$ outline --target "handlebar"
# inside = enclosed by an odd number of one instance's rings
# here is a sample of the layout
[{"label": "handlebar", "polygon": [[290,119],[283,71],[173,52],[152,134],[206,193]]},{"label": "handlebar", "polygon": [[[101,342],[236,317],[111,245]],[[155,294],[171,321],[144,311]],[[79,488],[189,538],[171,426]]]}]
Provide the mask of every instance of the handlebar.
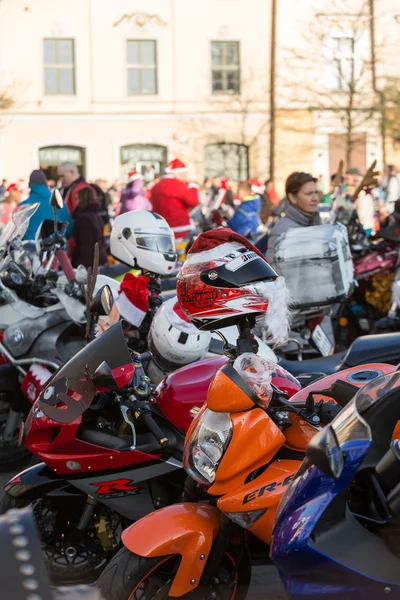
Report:
[{"label": "handlebar", "polygon": [[166,446],[169,442],[168,438],[167,438],[162,430],[157,424],[153,418],[149,407],[148,403],[144,401],[137,400],[135,396],[131,395],[129,399],[131,406],[132,411],[134,416],[137,421],[142,422],[153,435],[161,447]]},{"label": "handlebar", "polygon": [[58,249],[56,252],[56,257],[60,264],[62,269],[68,280],[71,284],[75,279],[75,273],[72,266],[66,253],[63,249]]},{"label": "handlebar", "polygon": [[144,413],[141,417],[141,419],[144,424],[153,435],[160,445],[162,447],[168,444],[169,441],[167,437],[165,437],[164,433],[154,420],[149,411],[148,413]]}]

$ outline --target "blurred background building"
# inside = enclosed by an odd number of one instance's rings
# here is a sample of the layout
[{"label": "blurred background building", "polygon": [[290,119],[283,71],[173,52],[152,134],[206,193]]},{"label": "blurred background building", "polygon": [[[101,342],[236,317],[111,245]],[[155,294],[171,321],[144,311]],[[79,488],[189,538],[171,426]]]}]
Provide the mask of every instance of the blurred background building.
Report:
[{"label": "blurred background building", "polygon": [[177,156],[188,164],[191,177],[200,182],[204,177],[225,176],[237,179],[274,176],[280,190],[286,175],[294,169],[311,171],[327,184],[341,157],[346,159],[347,165],[363,169],[374,158],[381,165],[399,159],[396,124],[400,103],[397,84],[400,68],[396,53],[400,34],[400,5],[394,0],[355,0],[201,0],[0,0],[0,175],[13,180],[40,166],[50,178],[55,178],[57,164],[68,159],[78,164],[86,177],[124,180],[133,167],[144,172],[148,164],[156,171],[162,171],[169,160]]}]

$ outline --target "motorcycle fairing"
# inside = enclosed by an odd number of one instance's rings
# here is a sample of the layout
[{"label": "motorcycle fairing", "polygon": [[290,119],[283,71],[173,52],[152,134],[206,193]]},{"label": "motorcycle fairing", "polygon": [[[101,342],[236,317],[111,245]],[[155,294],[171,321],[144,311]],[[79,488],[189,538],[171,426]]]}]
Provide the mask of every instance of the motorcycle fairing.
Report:
[{"label": "motorcycle fairing", "polygon": [[70,495],[73,497],[85,495],[70,484],[67,480],[62,478],[43,463],[41,463],[28,468],[17,475],[4,485],[4,491],[12,497],[16,499],[30,501],[47,496],[66,495]]},{"label": "motorcycle fairing", "polygon": [[39,397],[39,407],[46,416],[55,421],[62,424],[71,423],[78,418],[85,412],[92,402],[97,390],[91,379],[92,375],[102,362],[106,362],[111,369],[118,386],[122,388],[133,378],[134,370],[129,351],[123,333],[121,323],[117,323],[81,350],[53,375]]},{"label": "motorcycle fairing", "polygon": [[[303,503],[296,508],[294,503],[289,502],[275,524],[271,548],[271,555],[281,574],[286,589],[291,598],[300,598],[304,600],[319,600],[349,598],[353,600],[382,600],[388,596],[384,591],[388,581],[396,585],[390,589],[395,594],[400,588],[399,561],[378,538],[359,524],[346,508],[346,498],[342,499],[339,494],[346,489],[366,452],[366,446],[359,444],[357,449],[348,449],[345,469],[340,481],[332,485],[332,480],[313,467],[303,475],[296,487],[296,499],[302,498]],[[332,509],[333,502],[336,502],[335,512],[336,524],[327,528],[323,526],[318,531],[318,522],[323,519],[326,510]],[[306,502],[316,489],[326,489],[325,493],[311,501]],[[317,584],[321,579],[320,573],[324,572],[323,583]],[[350,581],[348,569],[352,569]]]},{"label": "motorcycle fairing", "polygon": [[[183,478],[182,464],[176,460],[172,458],[167,460],[155,459],[140,464],[135,468],[115,470],[107,473],[86,474],[82,477],[69,480],[76,488],[100,501],[105,502],[108,507],[130,520],[140,519],[154,510],[154,504],[149,484],[155,478],[181,471]],[[133,498],[138,494],[138,502]]]},{"label": "motorcycle fairing", "polygon": [[[215,507],[194,503],[179,503],[161,509],[143,518],[126,529],[122,535],[122,540],[126,548],[131,552],[144,557],[154,557],[178,554],[182,556],[180,564],[169,591],[169,596],[179,597],[197,588],[208,559],[213,540],[217,535],[220,528],[218,511]],[[191,583],[194,579],[195,583]]]},{"label": "motorcycle fairing", "polygon": [[262,474],[232,493],[229,493],[219,499],[217,505],[220,510],[225,513],[249,513],[262,510],[266,511],[249,529],[254,535],[268,544],[271,540],[273,524],[277,507],[283,494],[292,480],[301,463],[299,460],[282,460],[274,460]]},{"label": "motorcycle fairing", "polygon": [[65,310],[56,310],[48,312],[36,319],[24,319],[6,328],[4,332],[3,344],[10,353],[16,358],[18,358],[27,354],[37,338],[45,331],[57,325],[71,320]]}]

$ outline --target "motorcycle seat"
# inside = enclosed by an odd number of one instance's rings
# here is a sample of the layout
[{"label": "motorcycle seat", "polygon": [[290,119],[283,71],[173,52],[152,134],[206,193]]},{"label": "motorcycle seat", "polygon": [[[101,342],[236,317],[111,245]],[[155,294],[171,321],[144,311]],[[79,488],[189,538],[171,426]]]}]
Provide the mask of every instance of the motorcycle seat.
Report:
[{"label": "motorcycle seat", "polygon": [[78,433],[77,437],[83,441],[99,446],[119,451],[125,451],[129,450],[132,444],[132,438],[120,438],[106,431],[97,428],[85,426],[81,428]]},{"label": "motorcycle seat", "polygon": [[295,376],[311,372],[317,372],[329,375],[339,371],[343,364],[346,354],[346,350],[326,357],[320,357],[303,361],[293,361],[284,359],[280,359],[278,364],[290,373]]},{"label": "motorcycle seat", "polygon": [[352,367],[374,362],[376,363],[399,364],[400,333],[396,332],[394,333],[389,333],[363,336],[356,339],[348,350],[344,360],[346,367]]}]

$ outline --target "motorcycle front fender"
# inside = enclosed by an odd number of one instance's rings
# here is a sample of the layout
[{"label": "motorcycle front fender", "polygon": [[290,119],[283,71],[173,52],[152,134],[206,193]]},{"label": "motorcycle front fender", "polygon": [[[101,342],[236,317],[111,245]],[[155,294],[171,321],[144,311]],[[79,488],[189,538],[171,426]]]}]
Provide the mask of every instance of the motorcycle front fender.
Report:
[{"label": "motorcycle front fender", "polygon": [[194,503],[179,503],[158,510],[146,516],[129,527],[122,533],[122,540],[126,548],[131,552],[137,555],[150,558],[179,554],[183,557],[170,589],[169,595],[173,597],[179,597],[195,589],[198,585],[207,562],[213,541],[220,529],[219,517],[220,513],[215,507]]},{"label": "motorcycle front fender", "polygon": [[71,486],[69,482],[55,473],[48,467],[44,463],[40,463],[25,470],[13,477],[4,487],[4,492],[16,499],[25,500],[29,502],[41,497],[60,495],[80,496],[85,495],[79,490]]}]

